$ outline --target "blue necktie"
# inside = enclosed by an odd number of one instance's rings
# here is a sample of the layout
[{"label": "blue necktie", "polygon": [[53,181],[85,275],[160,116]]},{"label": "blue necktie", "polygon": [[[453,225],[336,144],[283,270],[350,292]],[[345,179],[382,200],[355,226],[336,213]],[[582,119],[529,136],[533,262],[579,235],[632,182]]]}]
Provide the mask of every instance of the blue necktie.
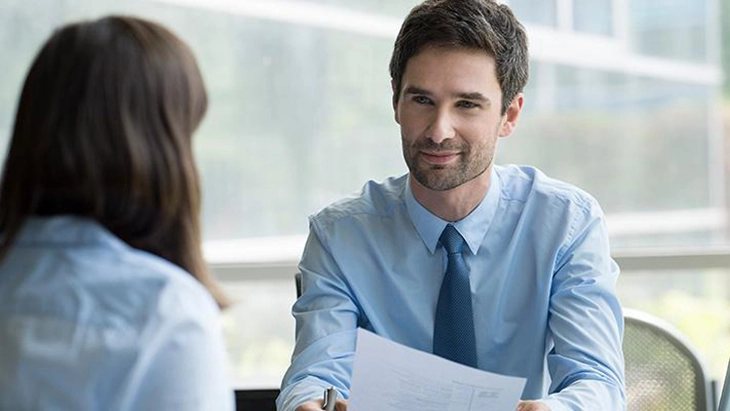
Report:
[{"label": "blue necktie", "polygon": [[442,357],[472,367],[477,367],[475,336],[469,275],[468,269],[462,256],[462,250],[466,242],[453,225],[449,224],[444,230],[439,240],[444,247],[448,255],[447,269],[441,287],[436,310],[434,332],[433,353]]}]

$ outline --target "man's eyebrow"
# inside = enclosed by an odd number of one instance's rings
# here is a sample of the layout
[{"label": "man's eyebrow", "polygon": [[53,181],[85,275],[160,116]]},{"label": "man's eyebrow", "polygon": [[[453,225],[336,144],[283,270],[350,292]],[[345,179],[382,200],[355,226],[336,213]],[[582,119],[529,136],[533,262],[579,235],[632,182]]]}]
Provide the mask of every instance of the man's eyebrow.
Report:
[{"label": "man's eyebrow", "polygon": [[405,88],[403,93],[406,94],[412,94],[427,95],[431,95],[432,93],[424,89],[414,86],[409,86]]},{"label": "man's eyebrow", "polygon": [[482,94],[478,92],[472,92],[470,93],[456,93],[455,97],[463,99],[481,101],[490,101],[487,97]]},{"label": "man's eyebrow", "polygon": [[[479,92],[462,92],[460,93],[454,93],[453,98],[487,102],[491,100]],[[404,89],[404,95],[421,95],[430,96],[433,94],[431,92],[425,89],[415,86],[409,86]]]}]

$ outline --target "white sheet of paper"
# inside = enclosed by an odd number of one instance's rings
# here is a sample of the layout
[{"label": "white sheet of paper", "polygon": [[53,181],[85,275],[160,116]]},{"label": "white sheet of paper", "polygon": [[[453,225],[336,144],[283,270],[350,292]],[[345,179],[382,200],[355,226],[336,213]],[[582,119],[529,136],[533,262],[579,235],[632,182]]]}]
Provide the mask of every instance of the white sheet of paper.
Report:
[{"label": "white sheet of paper", "polygon": [[465,366],[428,353],[422,352],[388,340],[362,329],[358,329],[357,340],[351,383],[349,410],[354,411],[508,411],[515,410],[526,381],[522,378],[499,375]]}]

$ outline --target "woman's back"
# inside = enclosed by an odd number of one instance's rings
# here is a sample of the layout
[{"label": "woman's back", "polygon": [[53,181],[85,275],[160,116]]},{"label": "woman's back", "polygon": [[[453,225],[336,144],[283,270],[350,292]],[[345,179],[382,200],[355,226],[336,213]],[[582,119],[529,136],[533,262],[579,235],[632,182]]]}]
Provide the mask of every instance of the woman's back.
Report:
[{"label": "woman's back", "polygon": [[71,410],[110,409],[170,409],[211,410],[232,409],[233,397],[226,380],[222,340],[215,302],[207,291],[184,270],[154,255],[131,248],[93,220],[67,216],[35,218],[27,222],[0,266],[0,409],[66,409]]}]

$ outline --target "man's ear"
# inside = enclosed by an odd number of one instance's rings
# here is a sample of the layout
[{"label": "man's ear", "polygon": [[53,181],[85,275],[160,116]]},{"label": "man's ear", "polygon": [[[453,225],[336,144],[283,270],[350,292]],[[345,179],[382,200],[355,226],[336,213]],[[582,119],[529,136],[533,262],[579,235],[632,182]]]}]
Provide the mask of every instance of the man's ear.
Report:
[{"label": "man's ear", "polygon": [[499,130],[499,137],[508,137],[513,132],[517,125],[524,103],[524,93],[518,93],[514,98],[508,107],[504,116],[503,115],[502,123]]},{"label": "man's ear", "polygon": [[391,81],[392,99],[392,104],[394,112],[394,117],[396,124],[400,124],[397,106],[399,98],[398,92],[396,89],[395,83],[392,79]]}]

